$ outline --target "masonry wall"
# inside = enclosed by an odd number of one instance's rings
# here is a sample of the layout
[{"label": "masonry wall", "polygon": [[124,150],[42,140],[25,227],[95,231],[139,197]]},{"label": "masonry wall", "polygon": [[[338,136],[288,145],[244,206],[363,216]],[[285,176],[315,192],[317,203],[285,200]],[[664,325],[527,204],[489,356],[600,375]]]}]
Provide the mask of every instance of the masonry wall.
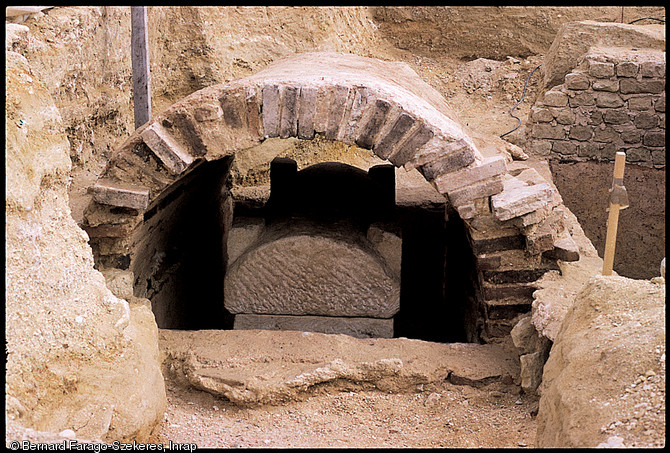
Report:
[{"label": "masonry wall", "polygon": [[602,257],[606,232],[605,222],[615,153],[625,151],[627,166],[624,181],[629,197],[630,207],[621,213],[615,265],[615,271],[632,278],[648,278],[659,275],[659,264],[665,253],[665,52],[653,50],[638,50],[618,48],[592,48],[574,69],[566,75],[563,83],[547,91],[531,109],[529,117],[529,150],[536,155],[546,156],[550,161],[556,184],[567,206],[576,214],[586,233]]}]

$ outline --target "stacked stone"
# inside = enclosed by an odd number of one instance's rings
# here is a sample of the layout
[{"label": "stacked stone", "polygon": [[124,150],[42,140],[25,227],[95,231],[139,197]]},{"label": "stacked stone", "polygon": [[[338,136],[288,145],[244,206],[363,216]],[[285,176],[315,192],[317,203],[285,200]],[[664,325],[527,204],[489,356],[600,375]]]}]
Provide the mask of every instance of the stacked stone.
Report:
[{"label": "stacked stone", "polygon": [[650,167],[663,168],[665,163],[665,52],[648,50],[636,51],[611,49],[592,49],[574,70],[566,75],[563,84],[553,87],[532,107],[529,125],[532,154],[579,161],[588,160],[614,160],[615,153],[621,151],[626,153],[628,162]]}]

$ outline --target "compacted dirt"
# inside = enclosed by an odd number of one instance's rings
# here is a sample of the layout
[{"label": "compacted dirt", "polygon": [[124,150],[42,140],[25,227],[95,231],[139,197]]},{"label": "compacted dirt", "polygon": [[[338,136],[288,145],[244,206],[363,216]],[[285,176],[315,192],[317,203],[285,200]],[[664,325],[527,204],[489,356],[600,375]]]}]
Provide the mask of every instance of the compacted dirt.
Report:
[{"label": "compacted dirt", "polygon": [[286,331],[161,331],[159,345],[162,354],[168,401],[164,422],[154,434],[153,442],[194,443],[199,447],[504,447],[533,447],[535,440],[538,396],[521,393],[518,385],[518,359],[511,345],[442,344],[410,339],[357,339],[348,336]]},{"label": "compacted dirt", "polygon": [[493,384],[481,389],[466,385],[455,385],[448,382],[427,385],[413,393],[385,393],[377,390],[341,389],[313,390],[305,400],[252,408],[238,406],[223,398],[216,397],[206,392],[182,386],[168,379],[167,384],[168,406],[164,421],[153,442],[194,443],[200,448],[270,447],[320,448],[335,447],[358,448],[391,447],[403,448],[472,447],[510,448],[533,447],[535,440],[537,399],[526,395],[520,395],[516,387]]}]

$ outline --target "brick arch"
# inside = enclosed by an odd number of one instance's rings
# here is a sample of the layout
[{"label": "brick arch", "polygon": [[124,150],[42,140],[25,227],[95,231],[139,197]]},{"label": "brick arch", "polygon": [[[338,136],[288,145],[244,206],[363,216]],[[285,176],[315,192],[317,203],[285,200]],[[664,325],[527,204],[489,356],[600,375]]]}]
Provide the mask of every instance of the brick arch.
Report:
[{"label": "brick arch", "polygon": [[[557,203],[548,184],[535,184],[532,198],[525,194],[500,201],[492,213],[492,197],[506,190],[512,194],[521,185],[530,185],[508,174],[505,157],[502,151],[482,155],[445,100],[405,64],[337,53],[305,53],[286,58],[249,77],[199,90],[173,105],[136,131],[119,147],[92,189],[93,199],[85,213],[85,228],[97,248],[113,249],[103,266],[127,267],[130,259],[130,239],[144,219],[169,202],[170,194],[204,162],[224,159],[273,137],[311,140],[319,133],[325,138],[368,149],[398,167],[417,168],[465,219],[473,220],[482,217],[479,228],[468,228],[475,237],[485,223],[490,234],[480,240],[482,254],[501,249],[485,245],[498,238],[516,238],[501,248],[524,248],[524,228],[540,221]],[[555,237],[544,250],[552,249]],[[538,220],[523,220],[535,214]],[[542,250],[530,250],[535,256]]]}]

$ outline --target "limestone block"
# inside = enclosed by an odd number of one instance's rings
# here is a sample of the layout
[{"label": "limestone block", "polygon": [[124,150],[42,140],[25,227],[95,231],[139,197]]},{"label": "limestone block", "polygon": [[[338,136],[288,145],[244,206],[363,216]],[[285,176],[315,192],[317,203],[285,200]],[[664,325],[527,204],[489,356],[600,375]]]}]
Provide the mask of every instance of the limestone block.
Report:
[{"label": "limestone block", "polygon": [[265,226],[265,219],[252,217],[247,218],[243,217],[236,217],[233,224],[229,230],[227,243],[228,265],[232,264],[238,258],[253,244],[258,240]]},{"label": "limestone block", "polygon": [[240,330],[250,330],[254,329],[313,332],[328,334],[343,334],[358,338],[393,338],[393,319],[385,319],[354,317],[310,316],[291,316],[247,314],[236,314],[233,329]]},{"label": "limestone block", "polygon": [[556,90],[551,90],[544,93],[543,101],[544,105],[554,107],[563,107],[568,105],[568,96],[564,93],[560,91]]},{"label": "limestone block", "polygon": [[109,269],[103,269],[100,271],[105,278],[106,286],[114,295],[127,301],[134,297],[133,296],[134,276],[132,271],[111,268]]},{"label": "limestone block", "polygon": [[519,351],[521,355],[534,353],[536,352],[545,350],[550,343],[548,339],[540,335],[531,321],[531,315],[528,315],[520,319],[510,333],[514,345]]},{"label": "limestone block", "polygon": [[180,174],[193,162],[193,158],[183,146],[178,143],[159,123],[153,123],[142,131],[141,135],[143,140],[170,172],[174,174]]},{"label": "limestone block", "polygon": [[120,207],[126,207],[139,210],[144,210],[148,207],[149,199],[149,189],[121,182],[102,179],[97,181],[92,188],[93,198],[97,203]]},{"label": "limestone block", "polygon": [[371,224],[367,232],[367,237],[384,259],[389,266],[395,278],[400,279],[402,255],[402,239],[396,234],[387,230],[381,224]]},{"label": "limestone block", "polygon": [[598,79],[593,81],[592,86],[593,90],[597,91],[614,92],[619,90],[619,80],[603,79]]},{"label": "limestone block", "polygon": [[529,392],[535,391],[540,386],[542,379],[543,368],[548,354],[544,350],[520,356],[520,373],[521,387],[524,391]]},{"label": "limestone block", "polygon": [[534,211],[550,203],[553,196],[553,190],[548,183],[544,183],[531,186],[525,185],[516,185],[508,180],[504,182],[505,187],[502,192],[492,197],[492,204],[493,212],[497,219],[503,221]]},{"label": "limestone block", "polygon": [[623,94],[646,93],[653,93],[655,94],[663,92],[665,88],[665,80],[647,79],[639,80],[631,78],[629,79],[624,79],[620,80],[620,92]]},{"label": "limestone block", "polygon": [[494,176],[450,192],[448,194],[449,199],[453,206],[459,206],[470,202],[476,199],[500,193],[504,187],[502,178],[499,176]]},{"label": "limestone block", "polygon": [[506,165],[504,157],[500,156],[496,156],[485,159],[481,164],[471,166],[462,170],[438,176],[434,181],[435,186],[440,193],[450,192],[462,187],[499,174],[505,173],[506,169]]},{"label": "limestone block", "polygon": [[543,253],[545,257],[571,262],[572,261],[578,261],[580,257],[579,248],[567,230],[554,242],[554,248]]},{"label": "limestone block", "polygon": [[616,64],[616,75],[619,77],[634,77],[638,74],[639,66],[637,63],[628,61],[623,61],[625,62],[620,62]]},{"label": "limestone block", "polygon": [[224,290],[225,307],[232,313],[294,315],[315,315],[390,318],[399,310],[400,281],[392,276],[390,267],[366,241],[358,240],[351,231],[327,229],[311,224],[279,229],[264,235],[264,241],[230,265],[225,277]]},{"label": "limestone block", "polygon": [[588,69],[590,75],[597,78],[606,78],[614,76],[615,72],[614,63],[591,60],[590,59]]}]

